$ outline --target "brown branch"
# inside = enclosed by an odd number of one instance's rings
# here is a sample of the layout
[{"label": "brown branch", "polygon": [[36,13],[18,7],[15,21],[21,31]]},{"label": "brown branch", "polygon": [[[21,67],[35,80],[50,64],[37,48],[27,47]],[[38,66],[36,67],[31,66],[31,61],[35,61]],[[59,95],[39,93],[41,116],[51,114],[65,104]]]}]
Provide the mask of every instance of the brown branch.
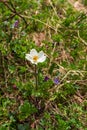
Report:
[{"label": "brown branch", "polygon": [[21,18],[22,18],[26,25],[27,26],[28,25],[24,17],[20,15],[21,14],[17,12],[12,2],[10,2],[11,5],[14,10],[14,11],[16,14],[17,15]]},{"label": "brown branch", "polygon": [[23,16],[19,13],[17,12],[12,2],[10,2],[11,6],[11,8],[6,0],[5,2],[2,0],[0,2],[1,2],[15,15],[13,16],[18,15],[22,20],[23,18],[24,23],[25,21],[26,27],[28,26],[27,22]]},{"label": "brown branch", "polygon": [[14,13],[14,11],[9,5],[7,1],[3,2],[5,1],[1,0],[0,2],[2,2],[10,11]]}]

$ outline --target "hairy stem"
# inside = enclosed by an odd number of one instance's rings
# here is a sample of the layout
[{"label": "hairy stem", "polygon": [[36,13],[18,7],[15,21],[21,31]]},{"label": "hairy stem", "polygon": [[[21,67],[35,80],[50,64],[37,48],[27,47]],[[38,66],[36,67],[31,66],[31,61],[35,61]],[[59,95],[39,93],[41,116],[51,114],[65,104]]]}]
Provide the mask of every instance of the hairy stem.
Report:
[{"label": "hairy stem", "polygon": [[36,87],[36,91],[38,88],[38,72],[37,65],[35,65],[35,78],[36,82],[35,80]]}]

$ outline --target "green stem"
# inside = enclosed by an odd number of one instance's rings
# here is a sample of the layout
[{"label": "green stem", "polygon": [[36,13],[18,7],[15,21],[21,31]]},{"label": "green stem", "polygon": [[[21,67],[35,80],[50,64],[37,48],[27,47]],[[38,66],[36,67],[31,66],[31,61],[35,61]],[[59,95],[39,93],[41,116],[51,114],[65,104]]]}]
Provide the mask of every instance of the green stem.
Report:
[{"label": "green stem", "polygon": [[36,91],[38,88],[38,72],[37,65],[35,65],[35,78],[36,82],[35,80],[36,86]]}]

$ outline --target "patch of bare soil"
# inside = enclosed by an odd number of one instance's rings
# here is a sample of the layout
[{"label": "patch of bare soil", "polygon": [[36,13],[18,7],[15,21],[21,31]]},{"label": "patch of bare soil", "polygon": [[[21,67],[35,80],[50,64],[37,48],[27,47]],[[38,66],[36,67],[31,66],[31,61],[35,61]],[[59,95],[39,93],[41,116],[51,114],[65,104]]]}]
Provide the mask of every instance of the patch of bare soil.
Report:
[{"label": "patch of bare soil", "polygon": [[76,0],[78,1],[74,0],[68,0],[69,3],[78,11],[79,11],[83,12],[87,14],[87,7],[84,6],[81,2],[81,0]]}]

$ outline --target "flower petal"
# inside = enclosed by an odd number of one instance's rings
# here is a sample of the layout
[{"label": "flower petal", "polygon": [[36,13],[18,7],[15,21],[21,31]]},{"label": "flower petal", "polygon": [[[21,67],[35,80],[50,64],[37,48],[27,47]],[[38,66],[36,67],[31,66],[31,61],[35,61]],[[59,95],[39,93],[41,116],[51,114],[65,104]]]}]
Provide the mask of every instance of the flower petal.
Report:
[{"label": "flower petal", "polygon": [[38,55],[37,51],[34,49],[33,49],[30,51],[30,55],[33,56]]},{"label": "flower petal", "polygon": [[49,77],[47,76],[45,76],[44,81],[48,81],[49,79]]},{"label": "flower petal", "polygon": [[57,86],[60,82],[59,80],[56,76],[56,78],[54,78],[54,82]]},{"label": "flower petal", "polygon": [[46,56],[44,54],[42,57],[38,59],[38,62],[42,62],[41,63],[45,61],[46,60]]},{"label": "flower petal", "polygon": [[45,56],[43,51],[40,51],[38,55],[39,59],[38,58],[38,62],[44,62],[46,60],[46,56]]},{"label": "flower petal", "polygon": [[41,50],[38,54],[38,56],[40,59],[43,55],[44,57],[44,52],[42,51]]},{"label": "flower petal", "polygon": [[32,59],[31,62],[33,64],[37,64],[39,62],[34,62]]},{"label": "flower petal", "polygon": [[32,58],[33,57],[29,54],[26,54],[25,58],[30,61]]},{"label": "flower petal", "polygon": [[25,58],[29,61],[34,64],[33,58],[30,54],[26,54],[26,57]]}]

